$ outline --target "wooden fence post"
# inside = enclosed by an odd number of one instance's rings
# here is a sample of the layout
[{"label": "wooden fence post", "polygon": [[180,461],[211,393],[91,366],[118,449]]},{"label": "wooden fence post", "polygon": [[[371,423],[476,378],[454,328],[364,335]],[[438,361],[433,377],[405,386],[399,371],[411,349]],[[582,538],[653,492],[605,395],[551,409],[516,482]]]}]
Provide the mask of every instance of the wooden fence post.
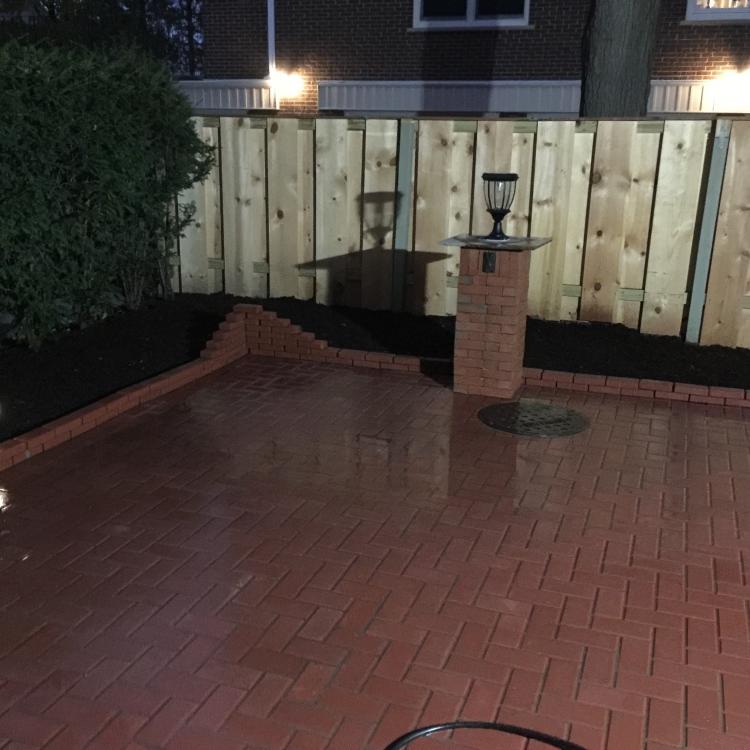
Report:
[{"label": "wooden fence post", "polygon": [[686,334],[686,341],[690,343],[698,343],[701,331],[706,293],[724,176],[732,124],[731,120],[717,120],[710,161],[709,173],[703,212],[700,221],[701,227],[693,280]]},{"label": "wooden fence post", "polygon": [[396,202],[392,279],[391,307],[392,311],[402,311],[404,306],[407,272],[406,264],[409,247],[410,218],[413,206],[414,160],[416,137],[416,121],[409,119],[402,119],[399,123],[397,177],[396,194]]}]

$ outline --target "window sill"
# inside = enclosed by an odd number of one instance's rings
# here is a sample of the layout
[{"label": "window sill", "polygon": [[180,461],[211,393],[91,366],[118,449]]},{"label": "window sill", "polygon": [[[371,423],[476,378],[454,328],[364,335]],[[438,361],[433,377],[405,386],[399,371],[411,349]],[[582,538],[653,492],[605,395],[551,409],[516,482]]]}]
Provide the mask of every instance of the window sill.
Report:
[{"label": "window sill", "polygon": [[440,24],[420,26],[412,26],[406,30],[410,33],[432,32],[453,31],[476,31],[481,32],[496,31],[527,31],[536,29],[535,25],[531,24],[457,24]]}]

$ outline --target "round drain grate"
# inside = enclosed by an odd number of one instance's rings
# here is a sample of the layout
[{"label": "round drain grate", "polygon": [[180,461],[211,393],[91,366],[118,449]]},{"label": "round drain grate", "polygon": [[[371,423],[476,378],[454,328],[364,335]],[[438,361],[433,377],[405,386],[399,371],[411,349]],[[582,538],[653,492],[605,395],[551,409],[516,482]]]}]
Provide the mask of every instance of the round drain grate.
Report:
[{"label": "round drain grate", "polygon": [[493,429],[521,436],[551,438],[575,435],[586,429],[589,423],[588,419],[578,412],[544,402],[528,399],[521,399],[517,402],[493,404],[480,410],[478,416],[482,422]]}]

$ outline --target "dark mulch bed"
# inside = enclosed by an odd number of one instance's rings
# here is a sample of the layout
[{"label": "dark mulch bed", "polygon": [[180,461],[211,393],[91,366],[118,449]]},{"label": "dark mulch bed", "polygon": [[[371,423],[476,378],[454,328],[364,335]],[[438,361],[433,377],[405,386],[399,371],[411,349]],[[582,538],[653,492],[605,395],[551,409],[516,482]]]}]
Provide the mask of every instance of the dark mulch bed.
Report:
[{"label": "dark mulch bed", "polygon": [[599,323],[553,322],[529,319],[527,327],[525,364],[529,367],[625,377],[645,378],[695,384],[750,388],[750,349],[735,349],[717,346],[702,346],[687,344],[677,337],[644,335],[625,326]]},{"label": "dark mulch bed", "polygon": [[435,316],[428,317],[409,314],[338,307],[330,307],[288,298],[257,301],[267,309],[276,311],[280,317],[284,317],[336,347],[414,355],[431,358],[451,358],[455,331],[455,319]]},{"label": "dark mulch bed", "polygon": [[[72,332],[44,345],[38,353],[10,344],[0,347],[0,440],[18,435],[127,386],[196,358],[216,327],[237,301],[248,301],[223,295],[199,295],[183,294],[170,301],[150,301],[138,312],[121,312],[86,329]],[[526,364],[531,367],[750,388],[750,350],[688,346],[677,338],[644,336],[622,326],[528,321]],[[449,359],[452,354],[455,321],[451,318],[413,316],[408,314],[329,307],[287,299],[263,300],[262,305],[339,347],[417,355],[429,359]]]},{"label": "dark mulch bed", "polygon": [[[552,322],[529,318],[527,327],[525,363],[528,367],[639,378],[647,378],[698,384],[750,388],[750,350],[714,346],[702,347],[685,344],[679,337],[647,336],[624,326],[598,323]],[[447,359],[452,357],[455,318],[414,316],[407,314],[344,308],[331,308],[291,299],[263,300],[263,305],[337,346]]]},{"label": "dark mulch bed", "polygon": [[118,313],[83,330],[72,331],[53,341],[45,343],[37,353],[20,346],[0,346],[0,440],[20,434],[121,389],[196,358],[232,305],[232,301],[218,296],[181,295],[171,302],[151,300],[139,311]]}]

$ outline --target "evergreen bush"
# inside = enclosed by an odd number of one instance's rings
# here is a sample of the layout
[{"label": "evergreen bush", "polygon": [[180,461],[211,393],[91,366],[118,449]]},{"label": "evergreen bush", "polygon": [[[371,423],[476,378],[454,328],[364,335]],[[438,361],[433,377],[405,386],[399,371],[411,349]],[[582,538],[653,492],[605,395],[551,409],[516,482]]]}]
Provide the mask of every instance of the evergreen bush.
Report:
[{"label": "evergreen bush", "polygon": [[0,313],[12,321],[12,335],[35,346],[61,329],[86,324],[105,315],[120,304],[138,308],[144,291],[159,285],[168,293],[168,266],[176,236],[190,220],[193,208],[187,205],[176,215],[175,196],[207,175],[214,159],[210,149],[201,141],[192,124],[189,104],[174,86],[168,71],[159,63],[135,49],[91,50],[80,47],[51,47],[10,42],[0,46],[0,89],[4,114],[0,121]]}]

